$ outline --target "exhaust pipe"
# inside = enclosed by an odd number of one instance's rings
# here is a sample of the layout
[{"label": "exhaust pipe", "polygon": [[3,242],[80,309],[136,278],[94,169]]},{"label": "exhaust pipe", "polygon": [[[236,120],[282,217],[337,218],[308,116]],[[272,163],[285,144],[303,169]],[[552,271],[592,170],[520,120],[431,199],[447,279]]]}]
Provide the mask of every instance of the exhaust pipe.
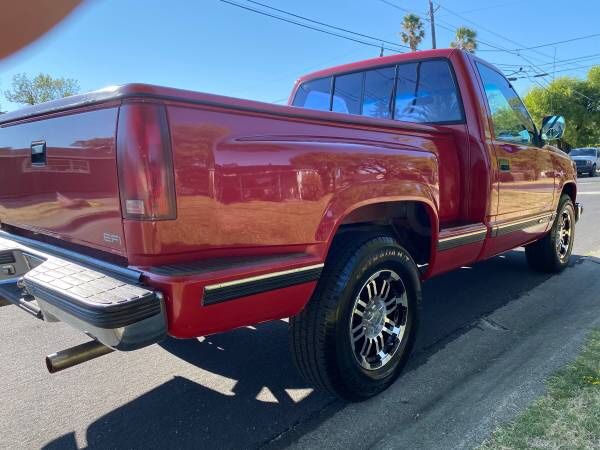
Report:
[{"label": "exhaust pipe", "polygon": [[93,340],[82,344],[57,352],[47,356],[45,360],[47,368],[50,373],[55,373],[93,359],[110,353],[115,350],[95,340]]}]

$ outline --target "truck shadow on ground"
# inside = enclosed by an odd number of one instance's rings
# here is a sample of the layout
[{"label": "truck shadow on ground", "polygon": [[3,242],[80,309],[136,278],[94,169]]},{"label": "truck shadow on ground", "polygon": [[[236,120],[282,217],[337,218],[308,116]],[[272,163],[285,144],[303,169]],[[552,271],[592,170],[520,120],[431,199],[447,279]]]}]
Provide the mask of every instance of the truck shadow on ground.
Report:
[{"label": "truck shadow on ground", "polygon": [[[160,344],[165,350],[199,368],[200,382],[178,376],[97,420],[87,428],[87,441],[90,448],[205,448],[254,448],[269,444],[276,447],[285,445],[345,407],[344,403],[312,390],[298,375],[288,352],[287,322],[278,321],[251,328],[245,328],[199,340],[181,341],[170,339]],[[485,316],[545,281],[549,276],[528,270],[523,251],[513,251],[487,261],[433,279],[424,285],[423,319],[415,353],[406,370],[415,371],[441,348],[484,320]],[[46,448],[76,448],[74,436],[72,432],[48,444]],[[201,381],[212,376],[210,388]],[[572,265],[580,258],[573,256]]]}]

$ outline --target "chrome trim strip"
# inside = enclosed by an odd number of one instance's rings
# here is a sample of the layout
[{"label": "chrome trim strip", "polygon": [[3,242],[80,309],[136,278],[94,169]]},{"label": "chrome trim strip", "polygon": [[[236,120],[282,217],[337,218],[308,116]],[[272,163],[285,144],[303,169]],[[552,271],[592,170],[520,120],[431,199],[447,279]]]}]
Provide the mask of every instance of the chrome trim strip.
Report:
[{"label": "chrome trim strip", "polygon": [[288,270],[268,273],[266,274],[206,286],[203,293],[202,302],[202,306],[209,306],[228,301],[302,284],[316,281],[320,278],[324,263]]},{"label": "chrome trim strip", "polygon": [[547,213],[549,214],[544,214],[530,217],[525,219],[521,219],[514,221],[507,222],[500,225],[496,225],[497,228],[504,228],[510,226],[522,224],[531,222],[536,221],[538,221],[538,223],[543,223],[544,219],[548,219],[553,217],[556,214],[552,213]]},{"label": "chrome trim strip", "polygon": [[534,226],[552,222],[556,214],[554,213],[547,213],[541,214],[527,218],[504,223],[499,225],[494,225],[492,228],[492,237],[496,237],[500,235],[508,234],[516,231],[520,231]]},{"label": "chrome trim strip", "polygon": [[261,275],[220,283],[205,286],[204,290],[208,291],[251,283],[253,282],[266,280],[272,278],[294,274],[312,270],[317,269],[321,269],[324,267],[324,263],[319,263],[321,264],[317,264],[289,270],[283,271],[273,272]]},{"label": "chrome trim strip", "polygon": [[482,229],[461,234],[447,237],[438,240],[437,248],[440,252],[446,250],[460,246],[482,241],[484,240],[487,234],[487,228]]},{"label": "chrome trim strip", "polygon": [[483,230],[479,230],[462,234],[451,236],[445,238],[439,239],[439,242],[445,242],[463,238],[476,235],[484,234],[488,231],[485,229],[481,229]]}]

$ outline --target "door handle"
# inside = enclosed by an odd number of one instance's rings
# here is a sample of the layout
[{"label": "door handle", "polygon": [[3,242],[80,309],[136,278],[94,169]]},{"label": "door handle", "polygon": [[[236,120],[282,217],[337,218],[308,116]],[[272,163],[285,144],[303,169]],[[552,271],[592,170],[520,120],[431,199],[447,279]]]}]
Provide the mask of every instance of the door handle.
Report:
[{"label": "door handle", "polygon": [[499,170],[502,171],[506,172],[510,171],[510,161],[507,159],[503,158],[499,158],[498,160]]},{"label": "door handle", "polygon": [[31,142],[31,161],[32,165],[43,166],[47,164],[46,157],[46,142],[44,141]]}]

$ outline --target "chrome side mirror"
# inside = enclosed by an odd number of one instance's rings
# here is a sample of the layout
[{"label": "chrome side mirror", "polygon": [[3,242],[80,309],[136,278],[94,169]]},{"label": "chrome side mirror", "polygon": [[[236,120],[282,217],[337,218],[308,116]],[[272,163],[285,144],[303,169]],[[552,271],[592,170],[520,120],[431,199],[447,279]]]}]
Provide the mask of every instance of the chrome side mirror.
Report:
[{"label": "chrome side mirror", "polygon": [[552,141],[560,139],[563,136],[565,127],[565,120],[563,116],[545,116],[542,122],[541,133],[541,138],[545,141]]}]

